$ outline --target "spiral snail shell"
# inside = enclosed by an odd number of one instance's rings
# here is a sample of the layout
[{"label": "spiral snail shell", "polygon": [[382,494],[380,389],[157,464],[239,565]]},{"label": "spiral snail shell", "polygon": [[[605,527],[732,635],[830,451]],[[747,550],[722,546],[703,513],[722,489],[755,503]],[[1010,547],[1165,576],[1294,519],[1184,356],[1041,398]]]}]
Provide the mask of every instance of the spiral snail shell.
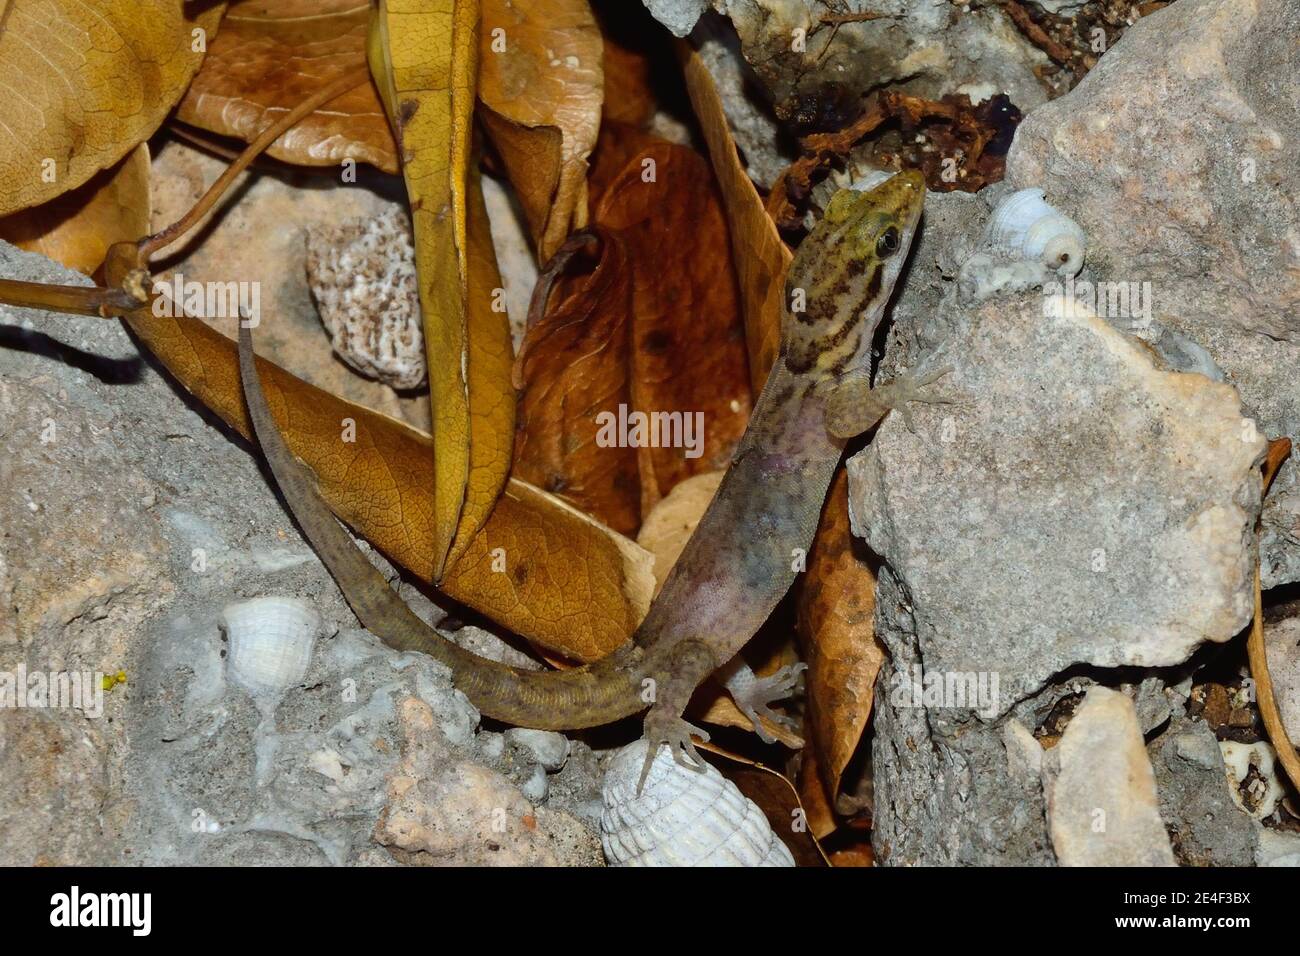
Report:
[{"label": "spiral snail shell", "polygon": [[1071,219],[1047,203],[1043,189],[1027,188],[1008,194],[995,207],[985,229],[985,242],[990,247],[1013,252],[1017,258],[1040,262],[1064,276],[1075,276],[1082,267],[1085,253],[1086,237],[1081,227]]},{"label": "spiral snail shell", "polygon": [[607,862],[614,866],[795,866],[791,852],[774,833],[762,811],[711,765],[702,773],[675,763],[667,747],[660,749],[639,798],[636,791],[648,743],[643,739],[622,749],[608,766],[603,787],[604,809],[601,816],[601,840]]}]

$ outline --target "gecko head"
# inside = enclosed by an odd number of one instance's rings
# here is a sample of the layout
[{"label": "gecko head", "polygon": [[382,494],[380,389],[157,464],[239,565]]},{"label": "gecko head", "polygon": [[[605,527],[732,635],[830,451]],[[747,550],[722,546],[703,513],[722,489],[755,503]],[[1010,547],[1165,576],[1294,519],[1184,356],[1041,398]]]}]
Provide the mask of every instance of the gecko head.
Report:
[{"label": "gecko head", "polygon": [[797,374],[812,373],[834,378],[861,364],[869,352],[872,336],[888,302],[920,220],[925,194],[924,177],[915,170],[898,172],[868,190],[842,189],[834,195],[819,223],[800,246],[786,281],[787,307],[783,331],[783,351],[788,369]]}]

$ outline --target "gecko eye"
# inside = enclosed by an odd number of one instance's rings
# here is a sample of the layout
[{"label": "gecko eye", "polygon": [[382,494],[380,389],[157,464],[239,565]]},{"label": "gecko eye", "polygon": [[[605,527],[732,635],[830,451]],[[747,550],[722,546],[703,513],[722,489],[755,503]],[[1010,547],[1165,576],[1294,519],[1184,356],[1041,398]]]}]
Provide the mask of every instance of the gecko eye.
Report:
[{"label": "gecko eye", "polygon": [[883,233],[879,236],[876,246],[876,253],[881,258],[885,258],[891,255],[899,249],[899,238],[897,229],[891,226]]}]

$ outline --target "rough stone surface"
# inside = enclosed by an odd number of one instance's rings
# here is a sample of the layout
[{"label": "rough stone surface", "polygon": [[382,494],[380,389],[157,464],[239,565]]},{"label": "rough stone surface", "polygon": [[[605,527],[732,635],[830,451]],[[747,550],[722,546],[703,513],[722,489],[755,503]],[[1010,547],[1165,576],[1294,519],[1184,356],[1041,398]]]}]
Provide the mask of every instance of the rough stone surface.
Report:
[{"label": "rough stone surface", "polygon": [[[713,8],[731,20],[741,40],[743,52],[769,94],[779,118],[800,127],[837,128],[860,113],[863,95],[893,82],[916,94],[938,97],[964,88],[1006,93],[1023,111],[1047,100],[1048,91],[1033,70],[1048,63],[1045,54],[1028,42],[1000,8],[955,4],[947,0],[874,0],[869,9],[879,17],[862,22],[842,23],[838,29],[827,18],[860,7],[815,0],[714,0]],[[670,28],[697,15],[698,3],[669,0],[646,4]]]},{"label": "rough stone surface", "polygon": [[1174,856],[1158,810],[1155,780],[1131,700],[1124,695],[1099,686],[1091,688],[1056,747],[1044,759],[1043,774],[1053,846],[1059,863],[1069,866],[1175,866]]},{"label": "rough stone surface", "polygon": [[1283,722],[1293,740],[1300,739],[1300,615],[1265,623],[1265,642],[1269,672],[1274,684],[1274,692]]},{"label": "rough stone surface", "polygon": [[699,19],[709,7],[711,0],[642,0],[646,7],[655,18],[678,37],[684,37],[689,34]]},{"label": "rough stone surface", "polygon": [[[549,775],[528,748],[503,746],[502,735],[479,728],[479,716],[436,661],[390,651],[359,628],[333,582],[280,506],[255,458],[139,353],[118,322],[0,308],[0,578],[0,673],[88,670],[126,678],[102,694],[102,717],[65,707],[0,710],[0,862],[7,864],[393,864],[395,857],[452,863],[510,858],[551,863],[598,863],[599,770],[590,748],[575,745],[562,770]],[[289,594],[310,604],[324,621],[304,676],[275,694],[252,696],[229,676],[229,649],[218,623],[224,606],[268,594]],[[381,843],[372,835],[385,807],[389,823],[403,813],[465,824],[442,844],[405,842],[387,828]],[[85,284],[87,280],[39,257],[0,243],[0,276],[50,283]],[[421,745],[446,756],[459,784],[409,754],[411,728],[401,722],[404,707],[421,710]],[[477,823],[504,807],[506,832],[520,838],[491,852]],[[541,769],[547,785],[545,804],[525,799],[520,791]],[[400,801],[391,791],[395,777],[414,780],[421,804]],[[438,621],[442,613],[425,601],[424,616]],[[497,641],[499,654],[519,653]]]},{"label": "rough stone surface", "polygon": [[[1102,279],[1151,283],[1156,318],[1205,349],[1240,392],[1246,411],[1265,435],[1300,438],[1300,391],[1294,384],[1300,357],[1300,166],[1294,159],[1300,147],[1300,55],[1293,40],[1300,30],[1300,6],[1288,0],[1182,0],[1138,21],[1072,92],[1033,111],[1020,126],[1008,157],[1007,178],[1017,187],[1037,186],[1085,228],[1089,238],[1089,260]],[[1264,508],[1262,544],[1264,588],[1300,580],[1300,472],[1294,459],[1282,467]]]},{"label": "rough stone surface", "polygon": [[[889,567],[884,567],[878,583],[876,633],[890,653],[878,679],[873,711],[872,757],[875,788],[873,843],[880,865],[1052,865],[1055,861],[1046,827],[1044,798],[1037,769],[1028,770],[1042,756],[1031,748],[1040,745],[1007,728],[981,722],[969,709],[919,706],[912,695],[900,692],[921,660],[911,618],[902,611],[907,601]],[[1036,725],[1035,709],[1048,711],[1057,692],[1049,688],[1040,699],[1023,703],[1009,719],[1027,728]],[[895,613],[880,613],[885,606],[895,609]]]},{"label": "rough stone surface", "polygon": [[985,302],[949,340],[943,359],[954,371],[937,386],[965,404],[917,407],[913,433],[899,416],[888,417],[868,449],[850,461],[850,505],[855,531],[888,562],[905,586],[927,668],[945,672],[988,672],[1000,676],[1000,711],[1042,686],[1051,675],[1073,664],[1161,666],[1183,662],[1204,640],[1228,641],[1251,615],[1252,524],[1260,496],[1256,465],[1265,443],[1248,429],[1233,388],[1196,376],[1158,370],[1144,349],[1084,309],[1072,307],[1046,316],[1041,296]]},{"label": "rough stone surface", "polygon": [[1222,753],[1212,731],[1202,722],[1179,717],[1171,725],[1170,729],[1149,745],[1148,750],[1156,777],[1161,813],[1169,832],[1175,857],[1181,865],[1202,866],[1248,866],[1254,862],[1259,829],[1247,815],[1239,810],[1229,795]]}]

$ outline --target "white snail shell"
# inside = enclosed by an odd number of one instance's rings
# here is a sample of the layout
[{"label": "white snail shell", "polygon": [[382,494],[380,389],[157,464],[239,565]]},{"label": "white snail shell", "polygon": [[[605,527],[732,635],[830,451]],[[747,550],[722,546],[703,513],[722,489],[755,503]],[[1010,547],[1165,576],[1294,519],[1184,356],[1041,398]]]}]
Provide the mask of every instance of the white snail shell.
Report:
[{"label": "white snail shell", "polygon": [[667,747],[660,747],[640,797],[635,793],[646,753],[647,742],[643,739],[622,749],[608,767],[603,788],[604,809],[601,818],[601,840],[607,862],[614,866],[794,866],[792,855],[783,842],[774,834],[763,812],[712,766],[702,773],[675,763]]},{"label": "white snail shell", "polygon": [[985,242],[991,247],[1013,252],[1017,258],[1041,262],[1064,276],[1075,276],[1082,267],[1085,253],[1086,237],[1081,227],[1071,219],[1047,203],[1043,189],[1031,188],[1014,192],[1004,197],[993,210],[985,231]]},{"label": "white snail shell", "polygon": [[222,612],[223,627],[229,640],[228,666],[232,678],[252,693],[279,692],[301,681],[305,676],[315,642],[322,629],[320,614],[306,602],[289,597],[267,596],[228,605]]}]

